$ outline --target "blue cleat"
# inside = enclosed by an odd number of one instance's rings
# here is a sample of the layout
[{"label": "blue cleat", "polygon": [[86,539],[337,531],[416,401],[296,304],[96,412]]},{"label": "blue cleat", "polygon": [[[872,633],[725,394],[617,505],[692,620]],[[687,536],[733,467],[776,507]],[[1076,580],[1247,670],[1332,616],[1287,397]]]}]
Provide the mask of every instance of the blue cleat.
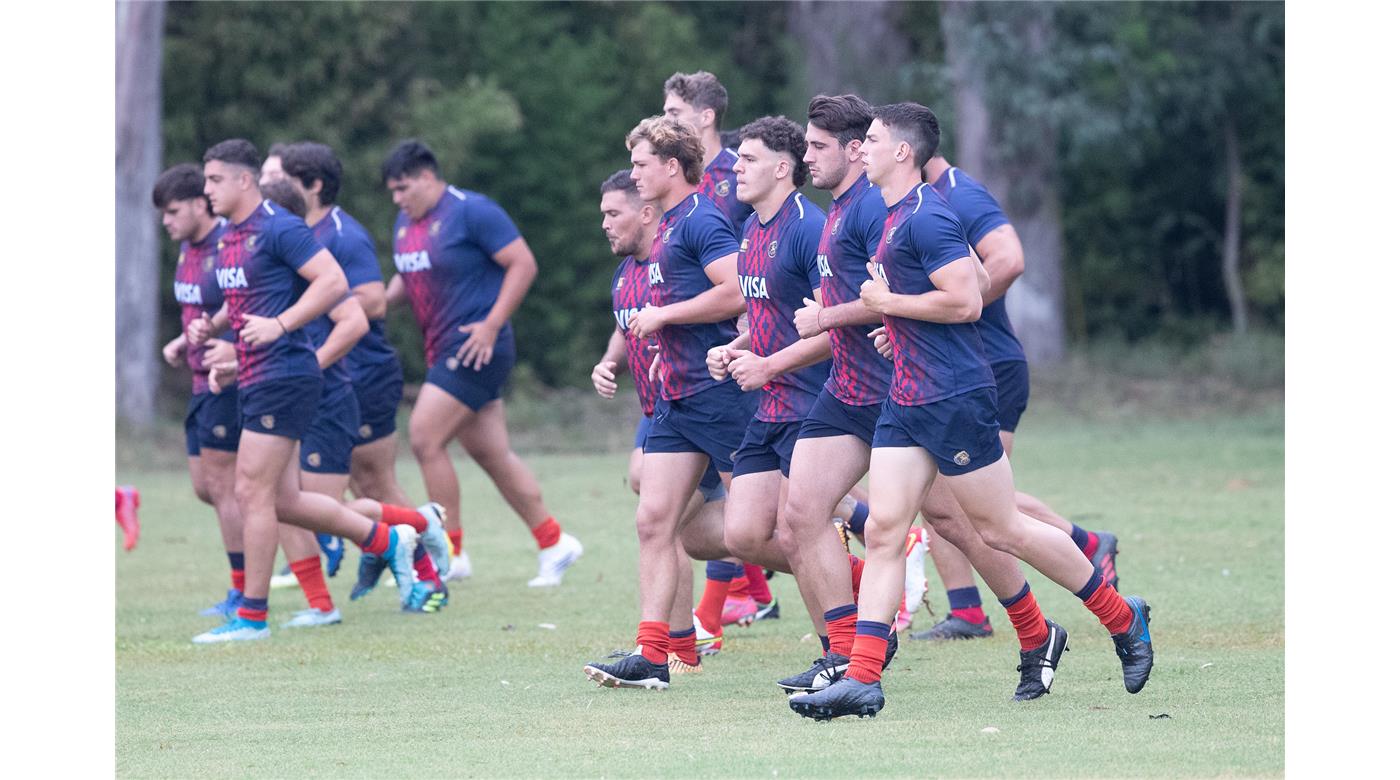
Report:
[{"label": "blue cleat", "polygon": [[326,558],[326,577],[335,577],[338,572],[345,554],[345,547],[344,542],[340,537],[329,534],[316,533],[318,544]]},{"label": "blue cleat", "polygon": [[201,616],[232,618],[238,607],[242,596],[241,590],[235,589],[229,589],[225,600],[200,611]]},{"label": "blue cleat", "polygon": [[210,644],[226,642],[259,640],[269,638],[270,632],[265,621],[255,622],[235,616],[223,625],[195,637],[191,640],[197,644]]},{"label": "blue cleat", "polygon": [[801,693],[790,696],[788,700],[790,708],[800,715],[819,721],[825,721],[854,714],[861,718],[875,716],[884,706],[885,698],[879,681],[871,683],[862,683],[844,675],[840,680],[814,693]]},{"label": "blue cleat", "polygon": [[417,580],[413,562],[414,550],[419,540],[419,535],[412,527],[405,525],[396,525],[390,527],[390,543],[385,555],[388,565],[396,580],[401,605],[407,604],[411,596],[414,584]]},{"label": "blue cleat", "polygon": [[359,599],[366,595],[376,587],[388,565],[388,561],[382,556],[374,553],[364,552],[360,560],[357,575],[357,579],[350,593],[350,597],[352,601]]},{"label": "blue cleat", "polygon": [[440,576],[449,572],[452,564],[451,543],[446,535],[443,523],[445,511],[441,505],[435,502],[429,502],[416,509],[427,520],[427,529],[421,536],[420,540],[431,557]]},{"label": "blue cleat", "polygon": [[1135,617],[1128,630],[1121,634],[1111,635],[1123,668],[1124,684],[1127,691],[1134,694],[1140,691],[1145,685],[1152,669],[1154,653],[1149,629],[1150,617],[1150,608],[1142,598],[1137,596],[1129,596],[1125,598]]},{"label": "blue cleat", "polygon": [[402,612],[415,612],[432,613],[440,611],[448,605],[449,595],[445,584],[439,585],[429,582],[419,581],[414,584],[408,601],[402,605]]}]

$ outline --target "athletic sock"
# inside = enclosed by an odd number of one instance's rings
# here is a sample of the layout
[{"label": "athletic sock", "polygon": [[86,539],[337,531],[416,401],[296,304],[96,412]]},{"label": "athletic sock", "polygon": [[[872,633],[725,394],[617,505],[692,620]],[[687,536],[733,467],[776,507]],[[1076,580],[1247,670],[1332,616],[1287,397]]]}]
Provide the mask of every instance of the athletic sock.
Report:
[{"label": "athletic sock", "polygon": [[1118,592],[1102,576],[1096,569],[1088,582],[1076,594],[1084,603],[1087,608],[1097,616],[1110,633],[1114,635],[1126,632],[1131,626],[1133,619],[1132,609]]},{"label": "athletic sock", "polygon": [[953,589],[947,591],[951,614],[968,622],[979,626],[987,619],[981,604],[980,593],[977,587],[974,585],[966,587]]},{"label": "athletic sock", "polygon": [[745,574],[748,580],[747,594],[753,598],[757,603],[765,605],[771,603],[773,597],[762,568],[753,564],[744,564]]},{"label": "athletic sock", "polygon": [[427,553],[424,545],[420,541],[415,548],[414,555],[414,567],[419,581],[432,583],[437,587],[441,587],[440,576],[431,558]]},{"label": "athletic sock", "polygon": [[861,581],[865,564],[864,560],[852,554],[848,554],[851,570],[851,578],[853,594],[853,601],[858,604],[859,602],[859,593]]},{"label": "athletic sock", "polygon": [[317,555],[291,562],[290,566],[307,600],[309,606],[322,612],[328,612],[334,608],[322,571],[320,556]]},{"label": "athletic sock", "polygon": [[428,523],[426,518],[420,513],[416,509],[381,503],[381,518],[383,523],[387,525],[408,525],[414,528],[420,534],[426,532]]},{"label": "athletic sock", "polygon": [[665,664],[667,660],[667,654],[669,646],[669,627],[666,621],[640,621],[637,636],[637,643],[642,649],[642,655],[650,662],[658,664]]},{"label": "athletic sock", "polygon": [[702,626],[712,634],[719,634],[721,627],[721,619],[725,600],[728,595],[730,584],[737,573],[742,571],[741,565],[721,560],[707,562],[705,587],[695,613]]},{"label": "athletic sock", "polygon": [[853,642],[856,634],[857,610],[856,604],[852,603],[827,610],[823,616],[827,633],[828,642],[826,649],[848,657],[851,655]]},{"label": "athletic sock", "polygon": [[824,635],[820,635],[819,638],[822,644],[824,652],[829,652],[831,648],[829,637]]},{"label": "athletic sock", "polygon": [[548,516],[543,523],[531,529],[538,546],[542,550],[553,546],[559,542],[562,531],[560,526],[553,516]]},{"label": "athletic sock", "polygon": [[737,574],[730,580],[727,595],[728,598],[737,599],[743,599],[749,596],[749,580],[745,564],[738,564],[739,568]]},{"label": "athletic sock", "polygon": [[1098,534],[1087,531],[1075,524],[1071,524],[1071,537],[1078,548],[1082,551],[1086,558],[1091,558],[1096,553],[1099,543]]},{"label": "athletic sock", "polygon": [[1032,650],[1044,644],[1049,634],[1045,619],[1027,581],[1017,594],[1011,598],[999,601],[1005,608],[1020,641],[1021,649],[1025,651]]},{"label": "athletic sock", "polygon": [[268,601],[267,597],[259,598],[251,598],[245,594],[241,599],[236,613],[238,617],[251,622],[262,624],[266,623],[268,608]]},{"label": "athletic sock", "polygon": [[452,530],[447,531],[447,535],[451,543],[452,551],[452,556],[459,556],[462,552],[463,531],[460,529],[454,531]]},{"label": "athletic sock", "polygon": [[680,631],[668,631],[670,652],[675,654],[682,662],[691,665],[699,665],[700,661],[698,656],[696,644],[696,632],[693,625],[687,629]]},{"label": "athletic sock", "polygon": [[861,683],[874,683],[880,680],[891,628],[889,624],[875,621],[856,621],[855,636],[850,657],[850,662],[845,675]]},{"label": "athletic sock", "polygon": [[390,546],[391,536],[391,526],[385,523],[375,522],[368,536],[358,544],[363,551],[381,555],[387,552]]},{"label": "athletic sock", "polygon": [[865,525],[869,515],[869,508],[867,504],[861,501],[857,501],[851,517],[847,524],[848,529],[853,533],[859,535],[863,535]]},{"label": "athletic sock", "polygon": [[245,558],[243,552],[229,552],[227,555],[231,570],[231,578],[232,588],[242,592],[245,582]]}]

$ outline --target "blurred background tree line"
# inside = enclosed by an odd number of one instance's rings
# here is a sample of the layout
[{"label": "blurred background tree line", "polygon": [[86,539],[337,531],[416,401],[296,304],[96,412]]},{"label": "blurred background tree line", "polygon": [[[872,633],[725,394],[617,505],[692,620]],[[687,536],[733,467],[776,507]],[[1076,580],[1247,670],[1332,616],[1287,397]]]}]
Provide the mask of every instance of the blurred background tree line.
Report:
[{"label": "blurred background tree line", "polygon": [[[118,109],[118,222],[158,219],[147,198],[155,173],[227,137],[247,137],[264,150],[272,143],[314,138],[336,148],[346,167],[340,202],[376,235],[387,279],[394,209],[379,180],[379,163],[396,140],[418,136],[436,149],[446,180],[494,197],[516,219],[542,270],[515,321],[522,372],[549,386],[583,386],[611,328],[608,281],[615,265],[599,230],[597,183],[628,161],[622,138],[638,119],[660,112],[663,80],[675,71],[711,70],[730,91],[726,129],[775,112],[804,122],[807,99],[818,92],[857,91],[875,104],[907,99],[926,103],[940,116],[948,159],[985,181],[1006,207],[1026,245],[1027,271],[1008,300],[1034,363],[1056,363],[1070,349],[1100,341],[1196,344],[1222,333],[1282,333],[1284,299],[1284,19],[1282,3],[787,3],[168,3],[155,27],[118,7],[118,98],[122,99],[123,53],[161,47],[157,78],[161,150],[136,173],[124,173],[122,108]],[[178,310],[168,292],[175,252],[159,231],[131,231],[118,245],[118,413],[138,423],[154,414],[159,343],[178,332]],[[405,307],[392,313],[390,329],[412,383],[423,377],[420,338]],[[158,306],[156,339],[133,326]],[[170,370],[162,387],[180,398],[185,379]],[[130,279],[149,279],[159,261],[159,289],[142,289]],[[123,213],[121,179],[127,175],[134,205]]]}]

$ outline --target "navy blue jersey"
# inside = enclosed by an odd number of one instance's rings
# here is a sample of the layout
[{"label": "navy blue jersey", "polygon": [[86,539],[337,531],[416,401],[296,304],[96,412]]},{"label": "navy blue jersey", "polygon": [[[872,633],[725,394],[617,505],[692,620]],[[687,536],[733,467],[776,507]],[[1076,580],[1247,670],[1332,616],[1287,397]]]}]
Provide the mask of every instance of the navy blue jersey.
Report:
[{"label": "navy blue jersey", "polygon": [[[175,297],[181,308],[182,333],[194,319],[207,315],[212,316],[223,305],[223,296],[218,284],[215,268],[218,251],[218,242],[225,229],[226,221],[220,217],[208,234],[199,241],[186,241],[181,244],[175,272],[173,288]],[[192,373],[192,394],[208,392],[208,370],[203,363],[203,348],[187,348],[186,353],[187,365]]]},{"label": "navy blue jersey", "polygon": [[[313,234],[335,257],[346,274],[348,285],[352,290],[359,285],[383,281],[374,243],[367,230],[360,223],[338,206],[334,206],[322,219],[312,226]],[[354,380],[377,367],[396,358],[395,354],[387,339],[384,318],[369,319],[369,330],[355,345],[342,361]]]},{"label": "navy blue jersey", "polygon": [[[235,334],[243,328],[247,314],[275,318],[296,302],[307,286],[297,271],[322,248],[302,219],[270,201],[264,200],[243,223],[229,225],[218,243],[217,281],[227,303],[230,328]],[[310,338],[300,328],[268,344],[252,346],[240,339],[235,342],[239,366],[237,379],[241,392],[264,380],[321,375]]]},{"label": "navy blue jersey", "polygon": [[[434,365],[439,355],[453,353],[467,338],[458,327],[485,319],[498,298],[505,270],[492,257],[521,235],[505,211],[487,196],[449,186],[437,204],[418,220],[411,220],[400,211],[394,227],[394,262],[403,281],[413,312],[423,332],[427,364]],[[508,325],[500,331],[503,338],[509,331]]]},{"label": "navy blue jersey", "polygon": [[[991,231],[1010,222],[999,204],[984,185],[958,168],[950,168],[932,185],[949,204],[963,226],[970,243],[974,247]],[[981,317],[977,324],[990,363],[1026,360],[1025,351],[1013,331],[1004,296],[984,305]]]},{"label": "navy blue jersey", "polygon": [[633,379],[643,415],[650,417],[653,413],[658,391],[658,383],[649,378],[649,371],[654,355],[647,350],[648,345],[655,343],[655,337],[643,341],[630,332],[631,319],[649,301],[650,291],[647,261],[628,256],[620,262],[613,276],[612,287],[612,308],[617,327],[623,332],[626,344],[628,369]]},{"label": "navy blue jersey", "polygon": [[[794,322],[795,311],[822,285],[816,257],[826,214],[799,193],[793,192],[770,221],[764,225],[755,212],[745,223],[738,261],[739,282],[746,301],[752,352],[761,357],[767,357],[800,340]],[[772,378],[762,389],[755,418],[765,422],[787,422],[804,420],[830,371],[830,361],[825,361]]]},{"label": "navy blue jersey", "polygon": [[737,151],[725,148],[706,166],[698,187],[699,191],[713,200],[728,219],[737,233],[753,210],[750,205],[737,199],[737,175],[734,170],[734,165],[738,158]]},{"label": "navy blue jersey", "polygon": [[[878,189],[863,175],[833,203],[823,233],[818,256],[823,306],[833,306],[859,300],[861,284],[870,277],[866,265],[875,255],[880,245],[888,212]],[[833,352],[832,369],[824,389],[843,403],[854,406],[867,406],[883,402],[888,397],[892,365],[877,352],[868,333],[876,327],[859,325],[833,329],[829,332]]]},{"label": "navy blue jersey", "polygon": [[[943,324],[886,315],[883,319],[894,350],[894,365],[890,399],[903,406],[925,405],[978,388],[996,386],[975,323]],[[936,289],[928,276],[951,262],[970,256],[967,239],[950,206],[927,184],[920,184],[887,210],[884,239],[875,258],[877,270],[893,293],[918,296]]]},{"label": "navy blue jersey", "polygon": [[[659,307],[694,298],[715,286],[705,274],[705,268],[714,261],[738,251],[738,241],[729,220],[709,198],[695,192],[662,215],[648,260],[651,305]],[[667,325],[657,332],[661,361],[662,397],[671,400],[687,397],[717,384],[705,366],[709,348],[729,343],[737,337],[737,318],[714,323]]]}]

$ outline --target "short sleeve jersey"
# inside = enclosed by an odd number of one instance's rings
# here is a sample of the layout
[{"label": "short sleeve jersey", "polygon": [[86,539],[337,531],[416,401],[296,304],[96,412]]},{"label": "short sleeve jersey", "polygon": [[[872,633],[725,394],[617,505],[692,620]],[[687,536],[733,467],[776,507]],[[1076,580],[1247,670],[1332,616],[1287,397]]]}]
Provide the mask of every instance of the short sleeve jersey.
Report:
[{"label": "short sleeve jersey", "polygon": [[698,187],[699,191],[715,202],[737,232],[754,209],[749,205],[737,199],[737,175],[734,170],[734,165],[738,158],[737,151],[725,147],[706,167]]},{"label": "short sleeve jersey", "polygon": [[[859,300],[861,284],[870,277],[867,264],[875,255],[880,245],[888,212],[879,190],[863,175],[835,200],[827,219],[818,253],[823,306],[834,306]],[[824,388],[842,403],[854,406],[866,406],[881,403],[888,397],[892,365],[878,353],[868,333],[876,327],[856,325],[832,329],[830,335],[833,354],[832,369]]]},{"label": "short sleeve jersey", "polygon": [[[798,192],[793,192],[767,224],[762,223],[755,212],[745,223],[738,261],[739,286],[746,301],[752,352],[761,357],[767,357],[801,340],[793,321],[795,313],[821,284],[816,255],[826,215]],[[829,360],[773,377],[762,389],[756,413],[756,419],[766,422],[791,422],[805,419],[830,371]]]},{"label": "short sleeve jersey", "polygon": [[[894,363],[890,399],[903,406],[925,405],[983,387],[996,386],[976,326],[972,323],[943,324],[886,315],[883,319],[894,350]],[[915,187],[908,195],[889,208],[884,228],[885,235],[875,259],[877,270],[894,294],[919,295],[936,290],[928,276],[953,261],[970,256],[965,235],[950,206],[926,183]]]},{"label": "short sleeve jersey", "polygon": [[[182,332],[194,320],[206,314],[212,316],[223,305],[223,295],[218,285],[215,271],[218,255],[218,242],[227,223],[220,217],[206,236],[198,241],[186,241],[181,243],[174,278],[174,297],[180,305]],[[208,392],[208,370],[203,364],[203,348],[186,349],[187,365],[192,373],[192,393],[196,395]]]},{"label": "short sleeve jersey", "polygon": [[[998,203],[984,185],[958,168],[949,168],[932,186],[949,204],[964,227],[970,244],[974,247],[991,231],[1010,222]],[[976,324],[982,337],[989,362],[993,364],[1026,360],[1024,349],[1015,334],[1007,311],[1005,295],[983,307],[981,318]]]},{"label": "short sleeve jersey", "polygon": [[[695,192],[666,212],[660,220],[648,262],[651,305],[659,307],[694,298],[714,286],[704,271],[714,261],[738,251],[738,242],[730,222],[710,199]],[[658,332],[662,373],[661,397],[667,400],[683,398],[721,384],[710,376],[705,362],[709,348],[729,343],[737,336],[737,318],[714,323],[667,325]]]},{"label": "short sleeve jersey", "polygon": [[[242,329],[248,315],[275,317],[294,304],[306,287],[297,271],[322,248],[302,219],[265,199],[243,223],[229,224],[218,243],[217,281],[228,307],[230,329],[236,333]],[[298,329],[268,344],[251,346],[240,340],[235,341],[239,366],[237,380],[241,391],[268,380],[321,374],[311,341],[304,329]]]},{"label": "short sleeve jersey", "polygon": [[659,384],[649,378],[650,365],[654,356],[646,350],[648,344],[655,343],[654,339],[642,340],[633,335],[629,330],[632,318],[648,302],[650,293],[647,261],[629,256],[619,263],[612,280],[612,307],[616,325],[624,335],[627,351],[628,369],[632,376],[643,414],[650,417],[653,413]]},{"label": "short sleeve jersey", "polygon": [[[485,195],[448,186],[437,204],[420,219],[411,220],[401,211],[394,226],[394,261],[423,334],[427,363],[432,366],[440,355],[453,353],[467,337],[458,327],[485,319],[499,296],[505,269],[492,259],[496,253],[521,236],[506,211]],[[510,334],[509,323],[501,330],[501,339]]]},{"label": "short sleeve jersey", "polygon": [[[334,206],[322,219],[312,226],[313,235],[330,251],[342,268],[351,289],[363,284],[383,281],[374,243],[367,230],[360,223],[338,206]],[[395,354],[387,339],[384,318],[369,319],[369,330],[356,344],[342,361],[353,380],[358,379],[361,374],[395,358]]]}]

